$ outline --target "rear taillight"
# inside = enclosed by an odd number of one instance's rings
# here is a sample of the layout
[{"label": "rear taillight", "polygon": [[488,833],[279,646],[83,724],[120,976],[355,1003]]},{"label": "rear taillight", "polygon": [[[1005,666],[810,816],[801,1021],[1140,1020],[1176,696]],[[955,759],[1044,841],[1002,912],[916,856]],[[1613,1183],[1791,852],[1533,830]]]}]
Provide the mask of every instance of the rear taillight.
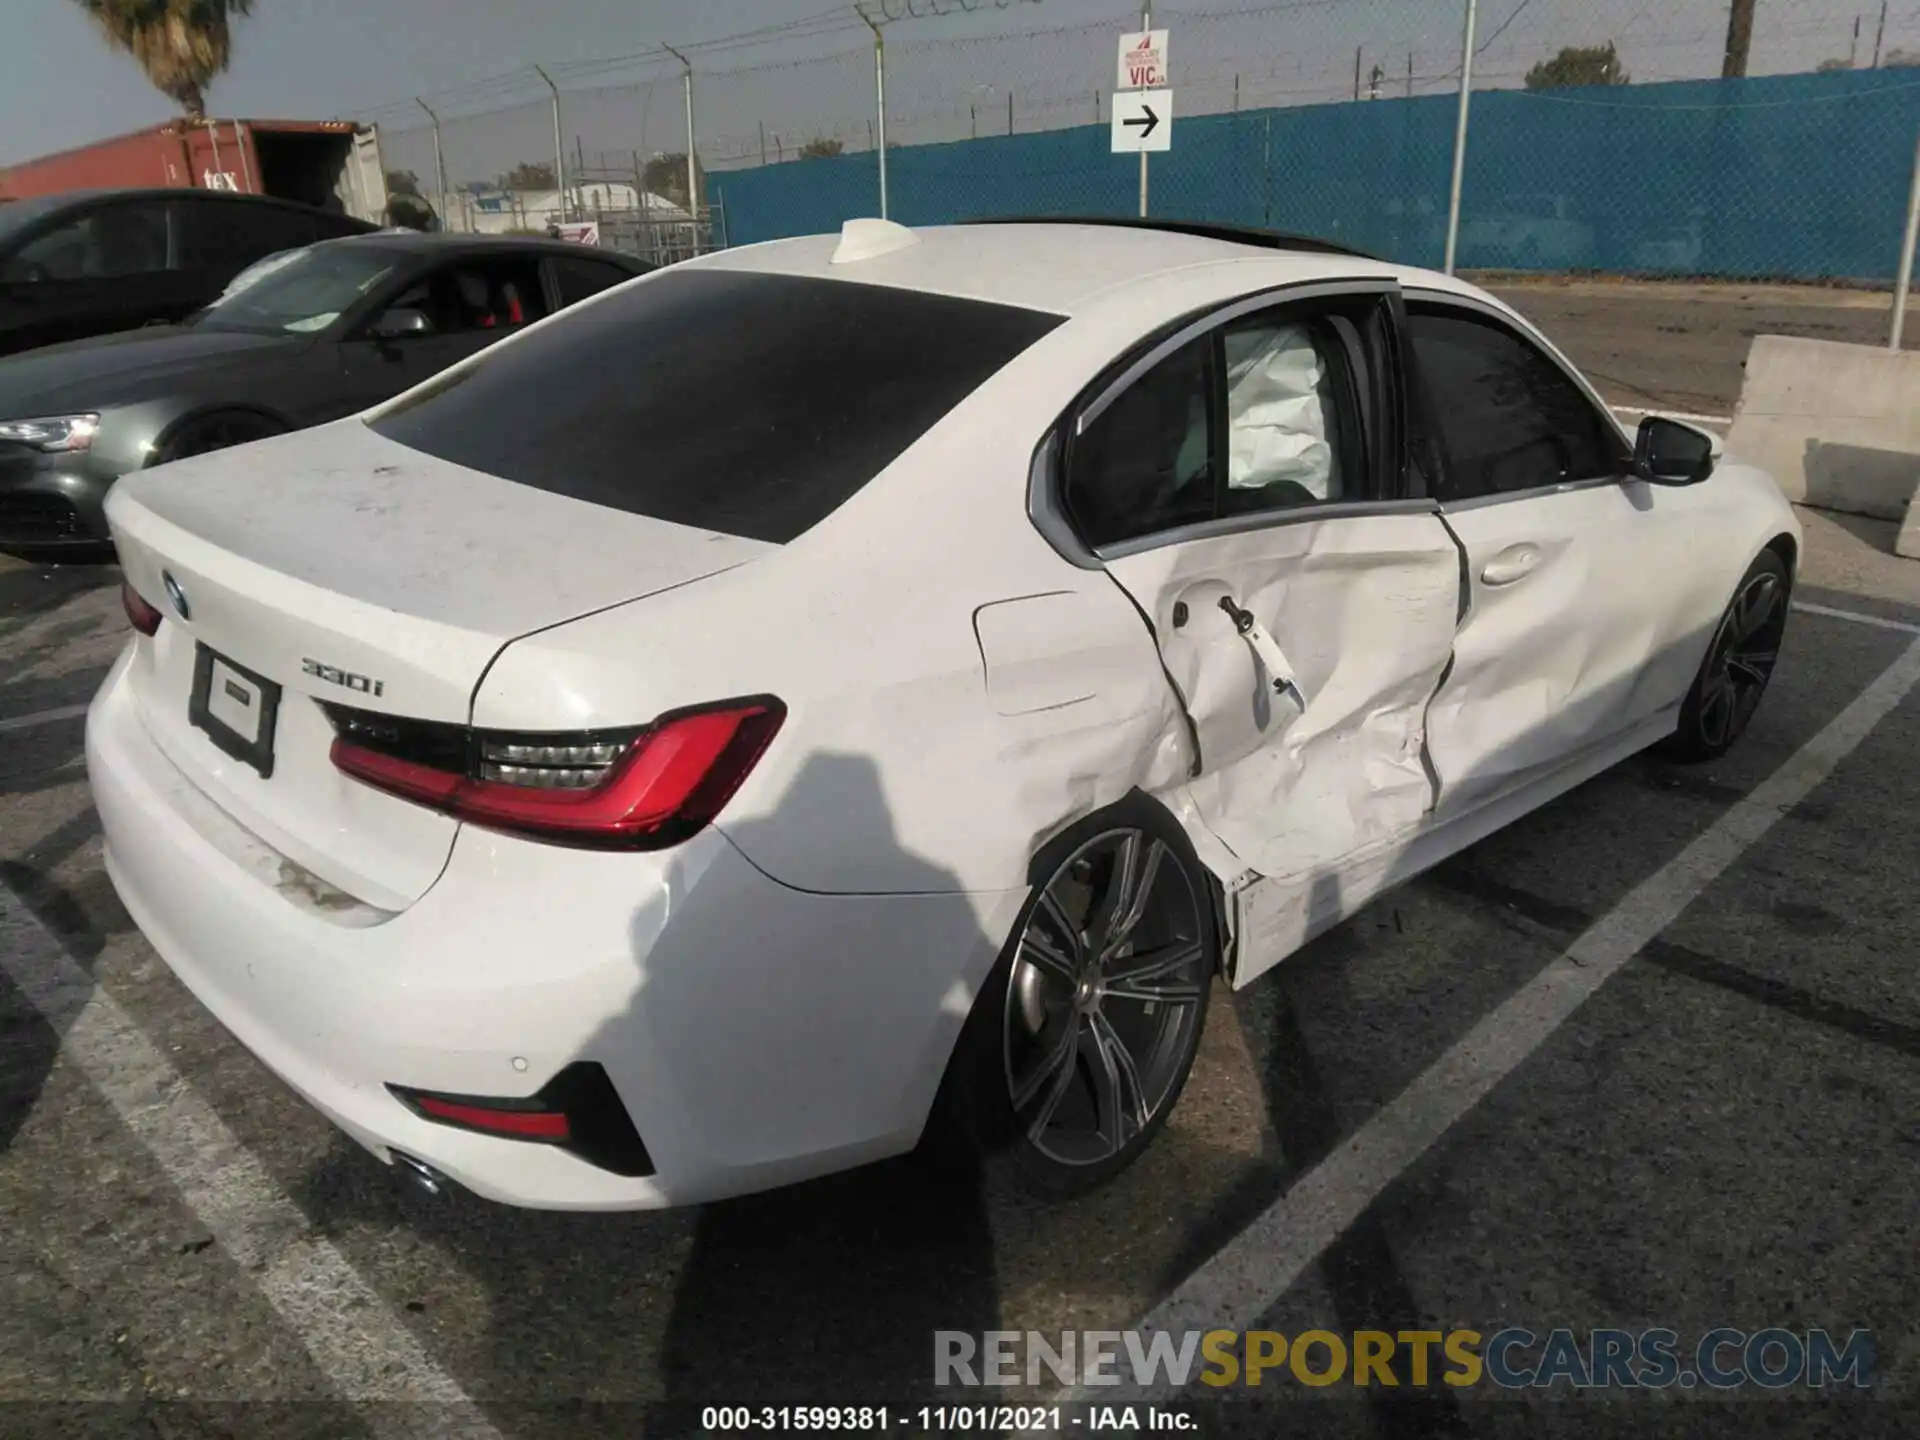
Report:
[{"label": "rear taillight", "polygon": [[142,598],[129,582],[123,580],[121,599],[125,613],[130,623],[139,633],[150,636],[156,633],[163,619],[162,613]]},{"label": "rear taillight", "polygon": [[380,789],[479,825],[546,840],[600,848],[657,849],[679,843],[708,824],[736,791],[773,738],[785,718],[785,707],[773,697],[754,697],[670,713],[644,728],[574,734],[506,733],[403,719],[327,705],[336,733],[331,759],[340,770]]}]

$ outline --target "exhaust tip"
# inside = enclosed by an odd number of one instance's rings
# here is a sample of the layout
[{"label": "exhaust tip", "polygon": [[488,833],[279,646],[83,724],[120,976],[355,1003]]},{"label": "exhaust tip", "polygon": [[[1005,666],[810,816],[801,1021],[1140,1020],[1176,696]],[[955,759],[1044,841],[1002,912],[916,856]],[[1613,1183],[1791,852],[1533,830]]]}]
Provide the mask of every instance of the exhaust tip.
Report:
[{"label": "exhaust tip", "polygon": [[398,1175],[426,1195],[437,1198],[444,1197],[451,1188],[451,1182],[433,1167],[403,1152],[396,1150],[391,1152],[393,1168]]}]

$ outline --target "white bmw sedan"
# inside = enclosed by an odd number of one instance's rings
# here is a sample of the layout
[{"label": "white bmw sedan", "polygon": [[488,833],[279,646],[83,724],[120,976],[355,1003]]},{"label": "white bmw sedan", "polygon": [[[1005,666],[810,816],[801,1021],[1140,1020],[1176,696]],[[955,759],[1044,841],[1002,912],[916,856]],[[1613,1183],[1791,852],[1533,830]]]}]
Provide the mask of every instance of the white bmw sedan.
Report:
[{"label": "white bmw sedan", "polygon": [[1797,523],[1767,475],[1724,460],[1710,435],[1657,419],[1628,436],[1569,362],[1512,310],[1463,282],[1281,237],[1170,224],[1030,222],[922,229],[856,220],[841,234],[736,249],[663,270],[573,307],[360,417],[130,476],[109,498],[135,634],[91,708],[86,751],[115,887],[158,953],[241,1042],[359,1143],[416,1176],[522,1206],[605,1210],[682,1204],[772,1186],[937,1142],[1066,1193],[1110,1177],[1151,1143],[1187,1081],[1215,980],[1240,988],[1384,890],[1649,745],[1695,760],[1720,754],[1745,728],[1775,663],[1799,546]]}]

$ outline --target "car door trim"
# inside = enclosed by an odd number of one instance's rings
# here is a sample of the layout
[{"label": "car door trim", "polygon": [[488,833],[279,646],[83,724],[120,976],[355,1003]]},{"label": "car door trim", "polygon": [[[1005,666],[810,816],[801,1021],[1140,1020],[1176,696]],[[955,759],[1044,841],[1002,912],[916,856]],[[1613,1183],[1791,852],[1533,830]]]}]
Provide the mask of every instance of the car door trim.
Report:
[{"label": "car door trim", "polygon": [[1315,522],[1392,515],[1440,514],[1440,504],[1431,498],[1415,498],[1311,504],[1280,510],[1254,512],[1244,515],[1222,517],[1100,547],[1092,553],[1102,562],[1129,557],[1166,546]]}]

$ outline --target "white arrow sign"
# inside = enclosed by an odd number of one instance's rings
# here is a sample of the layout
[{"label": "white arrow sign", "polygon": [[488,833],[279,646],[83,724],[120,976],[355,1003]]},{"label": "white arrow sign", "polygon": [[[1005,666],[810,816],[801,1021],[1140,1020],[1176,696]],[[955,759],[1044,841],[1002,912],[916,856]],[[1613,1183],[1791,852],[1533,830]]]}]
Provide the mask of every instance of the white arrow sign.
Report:
[{"label": "white arrow sign", "polygon": [[1162,152],[1170,150],[1173,104],[1171,88],[1115,94],[1112,107],[1111,148],[1114,153]]}]

